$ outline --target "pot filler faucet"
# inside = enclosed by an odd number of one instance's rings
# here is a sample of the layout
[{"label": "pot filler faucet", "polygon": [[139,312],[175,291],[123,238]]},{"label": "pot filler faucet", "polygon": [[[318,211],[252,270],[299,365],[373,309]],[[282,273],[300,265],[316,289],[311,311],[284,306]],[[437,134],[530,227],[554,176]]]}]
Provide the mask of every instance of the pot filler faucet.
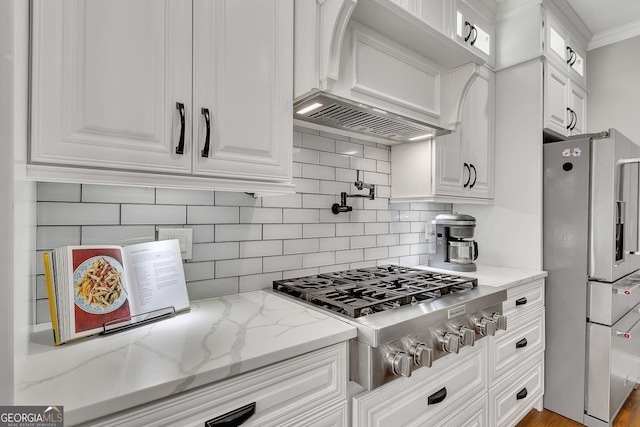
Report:
[{"label": "pot filler faucet", "polygon": [[341,200],[340,204],[336,203],[333,204],[331,209],[334,214],[337,214],[341,212],[349,212],[353,210],[352,206],[347,205],[347,197],[361,198],[365,198],[369,200],[375,200],[375,184],[368,184],[360,180],[360,170],[357,170],[357,179],[354,183],[354,185],[358,190],[367,189],[369,190],[369,194],[348,194],[345,192],[341,192]]}]

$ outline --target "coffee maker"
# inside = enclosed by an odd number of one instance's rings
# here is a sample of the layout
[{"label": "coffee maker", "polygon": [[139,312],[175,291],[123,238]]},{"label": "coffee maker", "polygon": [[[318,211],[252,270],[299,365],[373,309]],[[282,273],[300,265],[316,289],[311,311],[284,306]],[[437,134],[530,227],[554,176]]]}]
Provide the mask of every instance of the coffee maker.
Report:
[{"label": "coffee maker", "polygon": [[464,272],[476,271],[477,268],[475,262],[478,256],[478,244],[473,239],[476,222],[475,218],[471,215],[452,213],[450,214],[441,214],[435,217],[434,221],[436,237],[435,242],[436,249],[435,253],[428,261],[428,266],[432,267]]}]

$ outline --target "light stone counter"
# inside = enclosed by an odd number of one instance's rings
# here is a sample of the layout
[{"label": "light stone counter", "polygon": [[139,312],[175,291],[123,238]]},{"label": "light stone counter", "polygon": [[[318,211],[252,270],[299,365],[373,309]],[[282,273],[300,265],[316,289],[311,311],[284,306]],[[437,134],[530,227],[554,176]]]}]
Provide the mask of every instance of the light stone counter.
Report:
[{"label": "light stone counter", "polygon": [[64,405],[65,425],[76,424],[188,390],[347,340],[356,337],[356,329],[345,323],[272,294],[257,291],[192,302],[190,312],[175,317],[110,335],[93,337],[82,341],[54,347],[50,326],[41,326],[34,333],[23,376],[17,382],[16,405]]},{"label": "light stone counter", "polygon": [[440,269],[425,266],[415,267],[417,268],[469,277],[477,278],[479,285],[510,288],[548,276],[546,271],[510,268],[485,265],[478,265],[476,272],[458,272],[450,270]]}]

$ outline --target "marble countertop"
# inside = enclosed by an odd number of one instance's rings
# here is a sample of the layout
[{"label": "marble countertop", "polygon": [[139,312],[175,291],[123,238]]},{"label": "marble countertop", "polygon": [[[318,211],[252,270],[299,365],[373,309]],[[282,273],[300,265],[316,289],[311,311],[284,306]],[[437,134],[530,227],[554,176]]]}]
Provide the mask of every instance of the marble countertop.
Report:
[{"label": "marble countertop", "polygon": [[267,292],[257,291],[204,300],[192,301],[190,312],[175,317],[110,335],[93,337],[82,341],[54,347],[50,325],[39,326],[34,332],[28,356],[17,384],[15,405],[64,405],[66,425],[80,423],[239,374],[356,337],[356,329],[346,323]]},{"label": "marble countertop", "polygon": [[416,267],[418,268],[450,274],[456,274],[462,276],[477,278],[480,285],[509,288],[542,278],[547,276],[547,271],[511,268],[487,265],[478,265],[476,272],[457,272],[449,270],[435,268],[424,266]]}]

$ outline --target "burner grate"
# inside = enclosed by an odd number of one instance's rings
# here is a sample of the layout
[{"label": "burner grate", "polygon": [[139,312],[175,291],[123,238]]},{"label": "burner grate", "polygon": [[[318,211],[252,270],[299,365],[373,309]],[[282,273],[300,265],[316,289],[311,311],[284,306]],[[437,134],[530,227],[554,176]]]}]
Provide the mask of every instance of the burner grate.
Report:
[{"label": "burner grate", "polygon": [[433,299],[452,293],[462,292],[477,286],[477,279],[440,273],[436,273],[407,267],[389,265],[376,267],[341,271],[299,278],[274,281],[272,289],[304,300],[350,317],[359,317],[417,302]]}]

